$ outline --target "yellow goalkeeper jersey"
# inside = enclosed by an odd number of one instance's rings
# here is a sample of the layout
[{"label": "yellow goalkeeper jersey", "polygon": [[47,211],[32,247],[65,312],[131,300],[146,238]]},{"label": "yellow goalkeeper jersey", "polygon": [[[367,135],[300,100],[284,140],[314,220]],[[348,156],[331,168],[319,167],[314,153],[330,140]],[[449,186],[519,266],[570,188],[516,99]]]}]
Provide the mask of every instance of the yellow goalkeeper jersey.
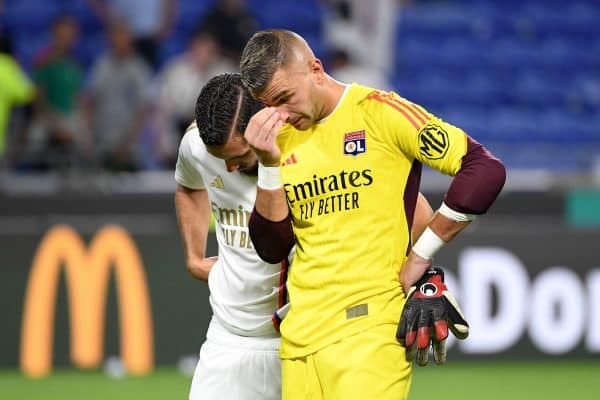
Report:
[{"label": "yellow goalkeeper jersey", "polygon": [[437,118],[419,106],[404,99],[392,92],[383,92],[355,84],[347,87],[341,100],[332,114],[309,129],[302,132],[287,124],[277,138],[282,154],[281,172],[297,242],[296,253],[287,282],[291,307],[281,326],[282,339],[281,354],[284,359],[305,356],[341,339],[380,324],[398,323],[404,300],[398,274],[409,248],[410,230],[423,163],[451,176],[457,173],[467,149],[466,134],[461,130]]}]

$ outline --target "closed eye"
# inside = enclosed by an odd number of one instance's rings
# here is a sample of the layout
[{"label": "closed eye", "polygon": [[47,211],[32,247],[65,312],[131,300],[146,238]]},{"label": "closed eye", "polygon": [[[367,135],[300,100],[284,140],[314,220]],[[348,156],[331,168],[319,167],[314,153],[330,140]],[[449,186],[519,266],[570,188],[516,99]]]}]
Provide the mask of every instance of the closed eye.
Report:
[{"label": "closed eye", "polygon": [[237,156],[229,158],[227,161],[237,161],[242,160],[248,157],[252,151],[251,149],[248,149],[244,154]]},{"label": "closed eye", "polygon": [[279,105],[283,104],[287,102],[291,99],[291,95],[287,96],[286,96],[282,98],[281,98],[277,101],[277,105]]},{"label": "closed eye", "polygon": [[288,92],[284,92],[280,94],[279,94],[272,99],[271,104],[273,106],[278,106],[290,100],[293,95],[293,93]]}]

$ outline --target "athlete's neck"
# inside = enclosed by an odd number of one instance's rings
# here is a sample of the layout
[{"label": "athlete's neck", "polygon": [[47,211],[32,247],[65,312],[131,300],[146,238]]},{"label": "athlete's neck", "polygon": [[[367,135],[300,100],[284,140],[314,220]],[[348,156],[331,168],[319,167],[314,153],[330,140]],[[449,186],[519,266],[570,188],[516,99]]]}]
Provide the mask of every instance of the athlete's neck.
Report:
[{"label": "athlete's neck", "polygon": [[326,82],[325,87],[323,91],[323,107],[321,111],[319,120],[321,121],[329,117],[337,107],[341,100],[347,85],[342,84],[334,79],[328,75],[326,75]]}]

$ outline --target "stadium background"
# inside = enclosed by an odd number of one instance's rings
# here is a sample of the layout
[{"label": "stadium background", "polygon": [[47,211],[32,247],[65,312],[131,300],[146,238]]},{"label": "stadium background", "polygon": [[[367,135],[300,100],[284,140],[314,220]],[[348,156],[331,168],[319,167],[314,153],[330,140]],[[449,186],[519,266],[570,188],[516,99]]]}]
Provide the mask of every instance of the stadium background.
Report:
[{"label": "stadium background", "polygon": [[[600,260],[597,254],[600,232],[600,3],[592,0],[565,2],[552,0],[504,1],[481,0],[427,1],[403,1],[394,12],[391,59],[383,74],[392,89],[461,127],[497,153],[506,162],[509,172],[506,189],[492,210],[443,251],[435,262],[449,270],[451,289],[456,292],[472,325],[472,335],[466,342],[452,344],[448,366],[417,369],[412,398],[440,395],[450,398],[561,398],[565,395],[593,397],[598,391],[600,340]],[[193,280],[186,274],[174,215],[172,169],[147,169],[133,173],[32,172],[4,166],[0,177],[0,293],[4,316],[0,333],[0,397],[15,399],[43,396],[47,398],[183,398],[187,392],[190,367],[202,341],[210,315],[207,286]],[[115,275],[111,275],[106,304],[105,344],[101,363],[89,372],[74,368],[70,356],[69,313],[64,271],[58,286],[53,343],[55,372],[44,379],[30,379],[20,369],[24,299],[33,261],[46,232],[63,223],[72,227],[89,243],[101,227],[115,223],[129,232],[142,258],[151,304],[154,371],[145,377],[128,376],[120,360],[119,305]],[[11,33],[17,60],[30,72],[33,55],[47,42],[50,22],[63,11],[74,15],[82,25],[82,35],[76,50],[86,69],[105,46],[102,26],[84,0],[5,0],[0,8],[0,26]],[[333,1],[252,0],[245,3],[260,27],[285,27],[303,34],[321,57],[328,63],[330,43],[326,28],[332,18]],[[216,1],[178,0],[174,28],[159,50],[160,64],[181,53],[191,33]],[[438,204],[449,180],[425,170],[422,188],[434,206]],[[208,252],[215,255],[215,243],[211,241]]]}]

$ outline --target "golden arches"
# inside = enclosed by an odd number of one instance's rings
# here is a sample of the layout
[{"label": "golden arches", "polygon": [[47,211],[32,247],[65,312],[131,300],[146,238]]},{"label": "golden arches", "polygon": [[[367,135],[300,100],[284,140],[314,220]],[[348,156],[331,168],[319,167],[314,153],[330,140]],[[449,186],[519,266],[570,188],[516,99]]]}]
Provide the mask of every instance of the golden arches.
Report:
[{"label": "golden arches", "polygon": [[134,241],[123,228],[113,225],[106,226],[97,232],[87,250],[79,234],[70,226],[58,225],[46,233],[39,246],[34,258],[25,295],[22,329],[20,365],[23,372],[30,376],[45,376],[52,370],[52,352],[56,295],[61,266],[65,265],[70,320],[71,358],[76,367],[91,368],[100,366],[103,357],[105,308],[111,266],[115,268],[120,326],[120,340],[121,354],[127,371],[132,374],[148,373],[153,367],[153,332],[150,302],[142,260]]}]

